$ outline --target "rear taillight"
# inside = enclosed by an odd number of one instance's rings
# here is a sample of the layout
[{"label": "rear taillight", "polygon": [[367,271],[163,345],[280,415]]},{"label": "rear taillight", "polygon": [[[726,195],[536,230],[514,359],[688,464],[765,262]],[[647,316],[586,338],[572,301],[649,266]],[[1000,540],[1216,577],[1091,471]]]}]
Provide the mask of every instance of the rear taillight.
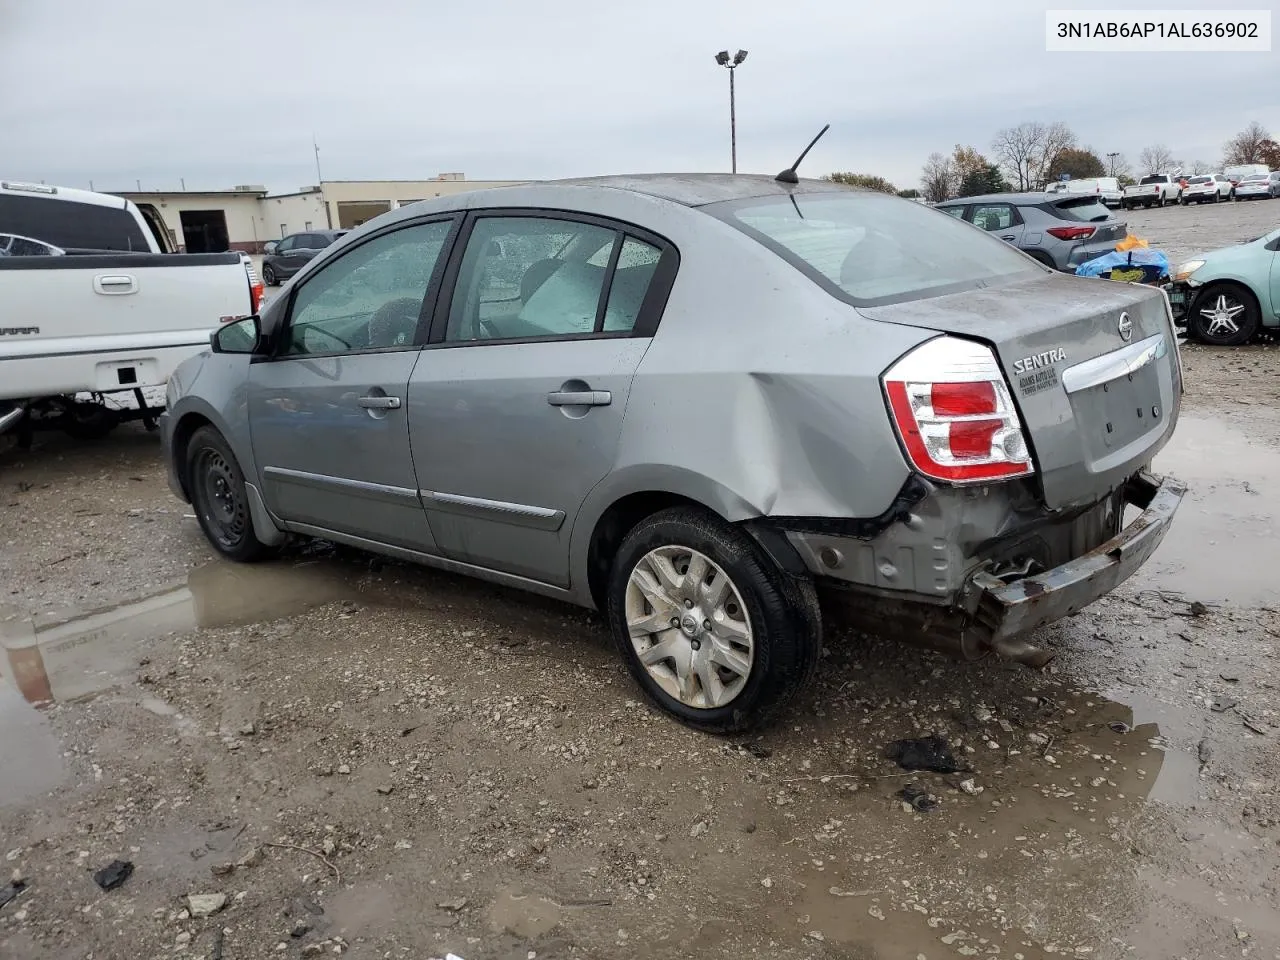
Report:
[{"label": "rear taillight", "polygon": [[1049,228],[1046,232],[1058,239],[1063,240],[1084,240],[1093,236],[1097,228],[1090,226],[1072,226],[1070,227],[1055,227]]},{"label": "rear taillight", "polygon": [[245,259],[244,264],[251,292],[251,314],[258,314],[264,291],[264,285],[253,266],[252,261]]},{"label": "rear taillight", "polygon": [[892,418],[911,466],[928,478],[954,483],[972,483],[1023,476],[1035,472],[1025,438],[1003,374],[992,351],[979,343],[944,336],[933,339],[907,354],[885,373],[882,380]]}]

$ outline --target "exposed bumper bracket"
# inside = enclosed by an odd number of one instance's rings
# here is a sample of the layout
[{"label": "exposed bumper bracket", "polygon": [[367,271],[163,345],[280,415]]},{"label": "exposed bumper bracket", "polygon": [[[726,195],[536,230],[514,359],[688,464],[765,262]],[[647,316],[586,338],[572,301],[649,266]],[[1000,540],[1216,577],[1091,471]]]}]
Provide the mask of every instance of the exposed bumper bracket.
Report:
[{"label": "exposed bumper bracket", "polygon": [[1017,638],[1079,610],[1125,581],[1145,563],[1165,537],[1174,515],[1187,489],[1185,484],[1172,478],[1161,479],[1145,473],[1133,477],[1123,489],[1124,502],[1142,508],[1144,512],[1114,537],[1088,553],[1045,572],[1007,583],[986,572],[975,575],[971,583],[979,593],[975,620],[990,632],[988,643],[998,653],[1033,664],[1037,659]]}]

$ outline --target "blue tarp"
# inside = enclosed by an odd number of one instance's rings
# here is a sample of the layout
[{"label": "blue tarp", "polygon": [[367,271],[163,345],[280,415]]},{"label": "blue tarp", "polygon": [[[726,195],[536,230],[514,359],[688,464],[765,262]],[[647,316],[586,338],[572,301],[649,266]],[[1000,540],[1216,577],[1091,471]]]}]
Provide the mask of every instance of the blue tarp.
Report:
[{"label": "blue tarp", "polygon": [[1158,268],[1160,277],[1168,274],[1168,258],[1162,251],[1139,248],[1131,251],[1121,252],[1112,252],[1090,260],[1078,266],[1075,271],[1077,276],[1099,277],[1117,268],[1142,267],[1147,274]]}]

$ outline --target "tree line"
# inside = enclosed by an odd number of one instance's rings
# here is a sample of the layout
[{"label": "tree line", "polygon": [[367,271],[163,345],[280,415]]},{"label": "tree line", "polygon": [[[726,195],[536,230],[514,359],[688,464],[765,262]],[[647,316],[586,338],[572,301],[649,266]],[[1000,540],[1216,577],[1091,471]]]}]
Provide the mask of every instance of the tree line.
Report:
[{"label": "tree line", "polygon": [[1013,191],[1042,190],[1065,174],[1075,179],[1114,175],[1123,186],[1135,182],[1135,177],[1181,169],[1184,174],[1205,174],[1233,164],[1261,163],[1280,170],[1280,145],[1267,129],[1255,121],[1225,142],[1220,165],[1200,160],[1181,161],[1164,143],[1146,146],[1138,156],[1136,168],[1119,152],[1100,153],[1091,146],[1080,144],[1076,135],[1064,122],[1044,123],[1031,121],[998,131],[990,144],[990,156],[980,153],[975,147],[957,144],[951,153],[933,152],[923,166],[919,188],[899,189],[886,178],[871,174],[840,172],[828,174],[826,179],[868,189],[936,202],[961,197]]}]

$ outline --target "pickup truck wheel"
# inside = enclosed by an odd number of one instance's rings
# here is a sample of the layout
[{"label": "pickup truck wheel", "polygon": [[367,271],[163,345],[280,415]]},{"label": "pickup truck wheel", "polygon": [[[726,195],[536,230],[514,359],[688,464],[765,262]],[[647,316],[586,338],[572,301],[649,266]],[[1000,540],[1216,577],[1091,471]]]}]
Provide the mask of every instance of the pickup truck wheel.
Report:
[{"label": "pickup truck wheel", "polygon": [[195,431],[188,442],[186,453],[186,477],[197,519],[207,538],[217,551],[227,558],[242,562],[250,562],[265,557],[271,550],[256,537],[253,530],[243,475],[236,459],[224,437],[212,426],[204,426]]},{"label": "pickup truck wheel", "polygon": [[1193,338],[1207,344],[1218,346],[1236,346],[1245,344],[1254,337],[1260,325],[1260,310],[1256,300],[1250,292],[1237,284],[1221,283],[1209,286],[1196,298],[1188,312],[1188,331]]},{"label": "pickup truck wheel", "polygon": [[262,272],[263,280],[267,286],[279,286],[279,280],[273,267],[268,264],[264,264]]},{"label": "pickup truck wheel", "polygon": [[806,686],[815,672],[821,648],[821,621],[813,584],[790,577],[765,556],[748,536],[705,510],[679,507],[661,511],[641,522],[628,533],[615,557],[608,585],[608,621],[629,672],[651,700],[684,724],[713,734],[741,731],[764,723]]}]

